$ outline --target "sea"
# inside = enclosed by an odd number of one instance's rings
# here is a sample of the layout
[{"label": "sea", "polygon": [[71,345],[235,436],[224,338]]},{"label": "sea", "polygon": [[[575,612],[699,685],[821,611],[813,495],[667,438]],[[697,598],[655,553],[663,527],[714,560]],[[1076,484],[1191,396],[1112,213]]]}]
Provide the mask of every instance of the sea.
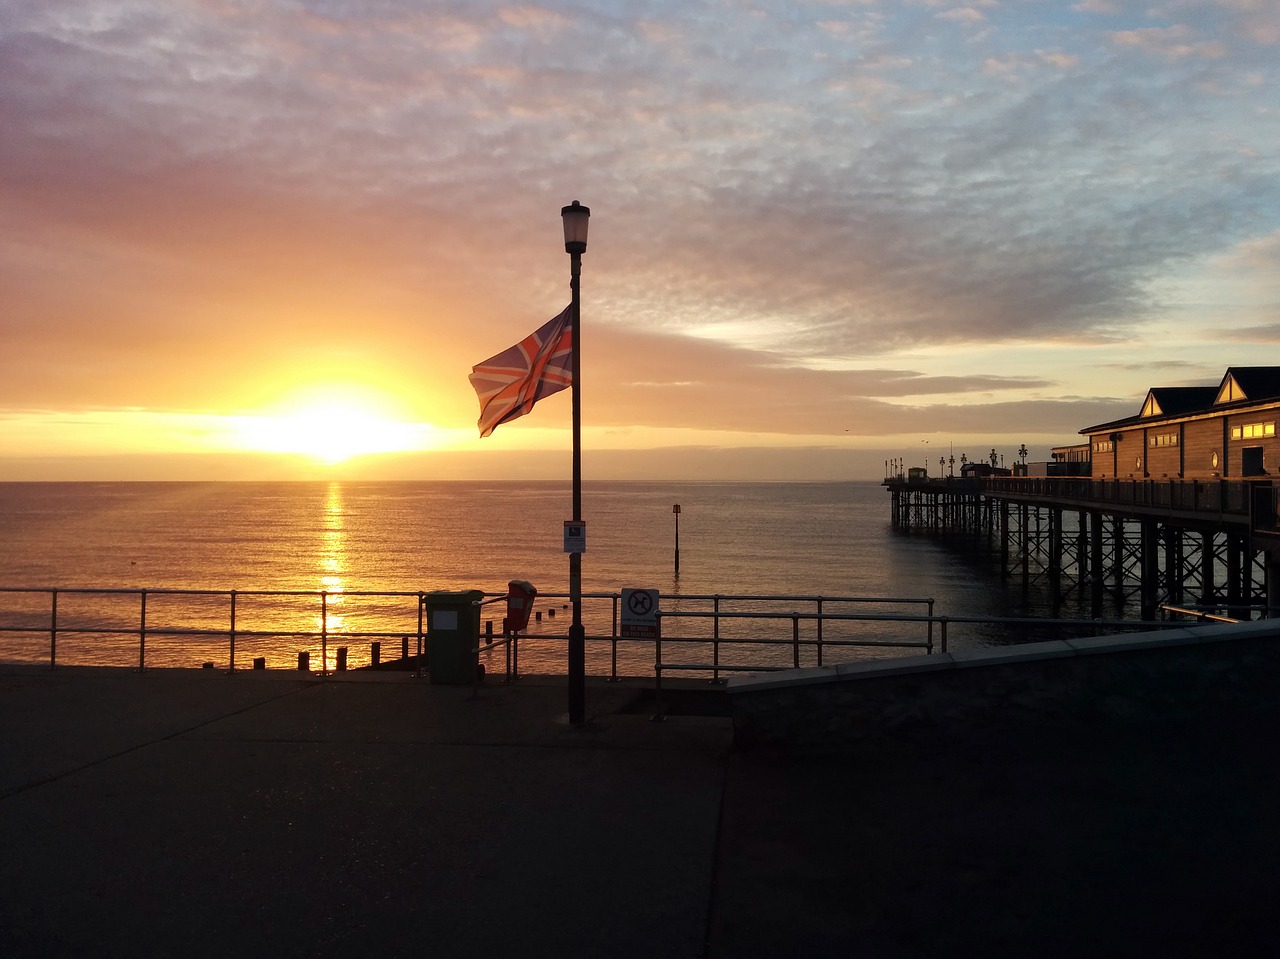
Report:
[{"label": "sea", "polygon": [[[532,583],[540,595],[517,661],[522,672],[563,672],[569,614],[564,525],[573,513],[569,483],[505,481],[427,481],[419,482],[0,483],[0,661],[95,665],[247,667],[259,657],[271,668],[295,668],[300,651],[308,651],[314,669],[332,668],[342,646],[352,668],[369,663],[377,641],[384,661],[418,650],[423,593],[476,589],[503,595],[513,579]],[[822,663],[921,652],[940,635],[910,616],[922,614],[985,617],[1049,616],[1046,597],[1003,579],[992,560],[923,535],[893,529],[888,490],[872,482],[773,483],[587,482],[581,497],[587,536],[582,568],[589,674],[652,675],[656,652],[652,639],[614,641],[622,590],[657,590],[663,618],[663,663],[700,664],[817,665],[816,622],[788,615],[822,609],[873,618],[823,623]],[[1004,645],[1032,638],[1023,627],[992,622],[950,627],[949,649]],[[509,649],[500,646],[481,654],[491,672],[506,669]],[[500,635],[503,604],[497,601],[481,611]],[[58,590],[56,650],[51,650],[52,590]],[[237,637],[233,652],[229,639],[233,590]]]}]

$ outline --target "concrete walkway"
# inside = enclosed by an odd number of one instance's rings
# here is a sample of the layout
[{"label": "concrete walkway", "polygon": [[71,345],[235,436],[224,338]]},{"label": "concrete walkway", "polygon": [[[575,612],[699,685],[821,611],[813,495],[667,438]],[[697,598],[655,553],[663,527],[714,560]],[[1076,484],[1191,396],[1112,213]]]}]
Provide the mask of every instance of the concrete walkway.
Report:
[{"label": "concrete walkway", "polygon": [[431,685],[408,674],[347,674],[324,681],[283,672],[150,671],[0,667],[0,956],[470,956],[571,957],[938,956],[1214,956],[1275,954],[1275,876],[1280,873],[1280,774],[1274,730],[1225,715],[1215,728],[984,731],[881,739],[822,758],[735,751],[728,719],[678,715],[656,724],[634,706],[638,688],[592,682],[584,727],[566,724],[563,678],[486,684],[474,699],[470,689]]}]

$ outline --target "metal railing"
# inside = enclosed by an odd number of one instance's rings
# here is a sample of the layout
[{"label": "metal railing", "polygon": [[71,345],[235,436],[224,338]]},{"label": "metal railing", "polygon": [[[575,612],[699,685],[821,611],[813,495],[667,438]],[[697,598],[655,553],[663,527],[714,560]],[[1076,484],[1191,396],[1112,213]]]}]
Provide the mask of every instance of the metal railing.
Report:
[{"label": "metal railing", "polygon": [[[816,666],[822,667],[822,650],[824,646],[894,647],[923,649],[927,655],[935,652],[934,631],[937,627],[937,651],[944,654],[948,651],[949,631],[955,625],[1026,627],[1076,635],[1097,636],[1110,632],[1175,628],[1186,624],[1167,620],[1158,621],[1091,618],[1062,618],[967,616],[934,615],[931,601],[914,601],[930,603],[929,614],[838,614],[764,613],[755,615],[762,618],[791,620],[792,638],[755,641],[761,645],[788,646],[791,651],[791,662],[786,665],[727,665],[719,663],[667,661],[663,659],[663,644],[669,641],[665,636],[656,641],[655,685],[656,718],[661,719],[664,711],[662,677],[664,672],[681,671],[712,673],[712,682],[717,682],[719,672],[766,672],[802,668],[801,648],[808,646],[816,649]],[[927,629],[924,641],[868,641],[848,642],[801,638],[799,623],[805,620],[850,620],[921,624]],[[708,615],[700,614],[662,612],[660,619]],[[1206,615],[1205,620],[1235,622]],[[1184,612],[1169,606],[1168,612]],[[727,618],[738,614],[719,614]]]},{"label": "metal railing", "polygon": [[[48,666],[58,666],[58,637],[70,635],[137,637],[137,669],[147,669],[147,641],[162,637],[226,639],[229,671],[236,670],[237,644],[243,640],[304,638],[320,642],[322,663],[329,663],[329,639],[380,639],[406,635],[405,629],[350,630],[338,628],[336,621],[343,615],[336,607],[348,599],[415,599],[418,608],[416,627],[407,634],[417,633],[421,652],[422,620],[420,592],[378,591],[330,591],[86,588],[36,588],[0,587],[0,597],[47,597],[43,613],[48,621],[39,625],[14,622],[41,614],[34,611],[0,608],[0,634],[48,635]],[[305,599],[317,603],[317,628],[245,628],[243,624],[243,603],[246,599],[285,600]],[[155,600],[218,598],[226,600],[224,625],[184,626],[157,625],[147,617],[155,612]],[[68,616],[63,600],[69,597],[93,597],[110,601],[128,597],[136,598],[136,619],[123,623],[115,603],[110,611]],[[282,613],[278,608],[258,616],[305,615],[295,609]]]},{"label": "metal railing", "polygon": [[[60,665],[59,640],[63,637],[118,637],[128,642],[114,646],[115,654],[135,644],[138,671],[165,659],[148,646],[161,639],[180,639],[186,666],[195,652],[225,649],[227,670],[234,673],[242,644],[267,640],[303,640],[320,645],[320,675],[346,667],[345,645],[336,648],[336,664],[329,653],[336,644],[401,637],[401,657],[408,657],[412,637],[419,675],[428,645],[423,601],[429,592],[361,591],[216,590],[0,587],[0,636],[47,637],[47,656],[25,661],[46,661],[50,669]],[[1177,625],[1169,622],[936,615],[932,599],[884,597],[840,597],[714,594],[663,597],[659,619],[670,633],[660,638],[631,638],[619,631],[619,592],[583,593],[587,642],[598,648],[607,644],[607,668],[602,658],[597,672],[616,682],[620,674],[619,647],[634,649],[631,664],[643,663],[644,649],[652,649],[654,674],[660,690],[663,672],[703,673],[716,683],[724,672],[756,672],[824,665],[832,651],[858,650],[856,658],[895,650],[948,651],[949,630],[957,625],[1074,629],[1090,633]],[[566,632],[541,629],[542,613],[554,620],[556,604],[531,617],[531,631],[495,634],[492,621],[485,623],[476,652],[506,651],[504,674],[509,682],[520,678],[520,644],[563,644]],[[358,600],[412,601],[413,611],[397,606],[398,627],[352,628],[345,613]],[[200,610],[206,622],[194,626],[157,623],[158,609],[175,600],[202,601],[214,605]],[[110,615],[69,609],[69,599],[115,603]],[[305,609],[255,608],[281,601],[305,604]],[[297,628],[297,616],[315,615],[316,628]],[[568,593],[540,593],[540,602],[569,600]],[[501,602],[506,593],[483,593],[482,605]],[[9,651],[0,645],[0,660],[13,661]],[[299,663],[309,662],[309,653],[300,652]],[[120,602],[133,612],[123,614]]]},{"label": "metal railing", "polygon": [[[26,655],[25,660],[46,661],[51,668],[61,665],[60,638],[108,637],[123,641],[95,651],[97,662],[108,652],[118,658],[132,646],[138,671],[158,662],[154,647],[164,640],[182,639],[177,655],[223,656],[228,671],[235,672],[243,647],[263,641],[300,640],[320,646],[320,672],[326,675],[335,664],[345,665],[345,643],[401,637],[403,657],[408,655],[410,637],[420,665],[427,635],[423,601],[428,591],[335,591],[0,587],[0,640],[6,636],[47,637],[47,655]],[[923,639],[906,643],[824,634],[824,624],[859,621],[903,625],[915,622],[900,606],[918,606],[932,614],[933,600],[869,597],[788,596],[755,594],[702,594],[664,597],[670,620],[707,623],[705,629],[667,638],[669,644],[710,644],[712,678],[718,678],[722,648],[773,646],[780,642],[815,649],[820,663],[826,650],[855,646],[870,648],[907,645],[933,649],[933,620],[919,618]],[[654,640],[624,637],[619,630],[619,592],[596,592],[583,594],[587,638],[594,646],[608,645],[608,677],[619,678],[619,647],[650,647]],[[554,620],[557,604],[570,598],[568,593],[542,593],[537,599],[550,607],[532,617],[529,629],[516,635],[494,634],[492,621],[486,623],[479,650],[507,649],[506,675],[518,678],[520,643],[564,641],[565,633],[546,631],[541,619]],[[381,625],[362,629],[351,625],[352,607],[365,600],[390,600],[397,608],[381,612]],[[778,640],[772,629],[780,619],[792,622],[792,639]],[[897,612],[847,612],[849,606],[900,607]],[[506,593],[484,593],[483,604],[499,603]],[[158,659],[171,665],[176,653],[168,647]],[[800,623],[813,624],[814,635],[799,636]],[[11,652],[0,645],[0,659],[12,659]],[[778,612],[778,603],[792,607],[792,611]],[[299,653],[300,661],[309,663],[309,653]],[[746,622],[754,629],[731,629]],[[279,643],[269,650],[279,658]]]},{"label": "metal railing", "polygon": [[1251,491],[1255,485],[1271,485],[1267,482],[1246,477],[1235,479],[1095,479],[1087,477],[985,477],[982,481],[982,491],[997,495],[1023,495],[1111,506],[1154,508],[1193,513],[1211,513],[1244,518],[1249,515]]}]

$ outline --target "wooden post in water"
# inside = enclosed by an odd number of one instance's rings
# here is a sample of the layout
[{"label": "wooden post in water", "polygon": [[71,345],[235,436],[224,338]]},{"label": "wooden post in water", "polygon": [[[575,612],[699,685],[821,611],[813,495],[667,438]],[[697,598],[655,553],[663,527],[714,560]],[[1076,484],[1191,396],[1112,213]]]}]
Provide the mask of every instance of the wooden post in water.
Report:
[{"label": "wooden post in water", "polygon": [[672,509],[675,519],[675,538],[674,561],[674,574],[678,577],[680,570],[679,528],[679,521],[681,513],[681,508],[680,504],[674,504]]}]

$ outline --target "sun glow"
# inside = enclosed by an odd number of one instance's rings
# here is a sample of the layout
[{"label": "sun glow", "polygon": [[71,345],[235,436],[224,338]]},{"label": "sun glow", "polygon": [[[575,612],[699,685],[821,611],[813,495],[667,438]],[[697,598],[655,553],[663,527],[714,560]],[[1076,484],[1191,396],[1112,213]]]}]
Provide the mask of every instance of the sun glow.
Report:
[{"label": "sun glow", "polygon": [[386,414],[367,401],[344,399],[311,402],[278,415],[247,417],[241,426],[239,439],[244,448],[260,452],[305,455],[322,464],[333,465],[362,455],[426,450],[440,446],[440,431],[428,424],[403,422]]}]

